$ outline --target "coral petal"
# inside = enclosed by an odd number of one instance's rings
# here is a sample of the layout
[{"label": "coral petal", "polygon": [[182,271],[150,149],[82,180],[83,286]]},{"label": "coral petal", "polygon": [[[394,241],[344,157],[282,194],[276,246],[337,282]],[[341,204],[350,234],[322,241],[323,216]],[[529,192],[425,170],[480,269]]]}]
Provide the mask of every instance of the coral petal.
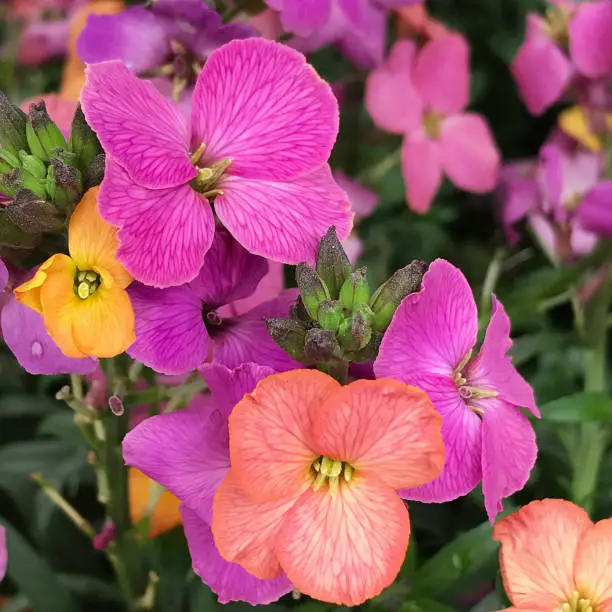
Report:
[{"label": "coral petal", "polygon": [[406,185],[406,199],[409,207],[415,212],[424,213],[428,211],[442,181],[442,156],[439,143],[426,137],[421,133],[405,137],[402,148],[402,171]]},{"label": "coral petal", "polygon": [[607,518],[598,522],[584,532],[579,542],[574,573],[577,590],[595,602],[607,602],[608,606],[612,606],[612,576],[610,572],[612,565],[612,519]]}]

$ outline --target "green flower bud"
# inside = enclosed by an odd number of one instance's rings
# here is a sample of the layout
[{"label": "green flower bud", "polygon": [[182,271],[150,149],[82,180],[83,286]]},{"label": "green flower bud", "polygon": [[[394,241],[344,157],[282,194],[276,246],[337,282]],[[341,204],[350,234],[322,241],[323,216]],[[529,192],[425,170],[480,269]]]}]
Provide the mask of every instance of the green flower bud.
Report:
[{"label": "green flower bud", "polygon": [[352,361],[359,363],[363,363],[375,360],[378,355],[381,342],[384,335],[382,332],[372,331],[370,340],[367,345],[353,355]]},{"label": "green flower bud", "polygon": [[339,240],[336,233],[335,227],[331,226],[320,242],[317,257],[316,271],[328,288],[331,299],[338,299],[341,288],[345,281],[352,273],[353,269]]},{"label": "green flower bud", "polygon": [[38,179],[28,172],[21,168],[15,168],[0,177],[0,191],[9,197],[14,198],[20,190],[25,189],[29,190],[41,197],[45,199],[47,195],[44,182]]},{"label": "green flower bud", "polygon": [[289,315],[292,320],[298,321],[304,323],[308,327],[312,327],[312,320],[309,315],[306,309],[300,295],[290,308]]},{"label": "green flower bud", "polygon": [[50,161],[56,149],[65,149],[67,145],[66,141],[60,130],[57,126],[51,119],[47,111],[45,103],[41,102],[30,105],[30,111],[26,131],[27,142],[33,155],[46,162]]},{"label": "green flower bud", "polygon": [[17,194],[12,203],[5,207],[6,216],[12,223],[28,234],[38,234],[46,232],[58,232],[64,228],[64,220],[63,216],[59,214],[54,205],[26,189],[22,189]]},{"label": "green flower bud", "polygon": [[33,155],[28,154],[24,151],[20,151],[19,154],[21,165],[25,171],[29,173],[37,179],[45,179],[47,171],[46,167],[42,161]]},{"label": "green flower bud", "polygon": [[298,322],[290,319],[272,318],[266,320],[266,326],[269,333],[274,340],[290,357],[308,366],[312,363],[306,355],[305,350],[306,335],[307,331],[305,326]]},{"label": "green flower bud", "polygon": [[299,263],[296,269],[296,280],[303,303],[311,319],[316,320],[318,306],[322,301],[331,299],[326,286],[315,270],[311,268],[305,263]]},{"label": "green flower bud", "polygon": [[74,153],[76,160],[76,167],[85,175],[96,156],[102,153],[102,148],[95,133],[87,123],[79,103],[72,121],[68,146],[70,151]]},{"label": "green flower bud", "polygon": [[338,361],[343,359],[343,351],[333,331],[314,328],[309,330],[306,335],[305,348],[306,356],[316,363],[323,362],[329,362]]},{"label": "green flower bud", "polygon": [[326,300],[319,304],[316,320],[323,329],[331,330],[335,332],[338,328],[344,317],[342,307],[338,301]]},{"label": "green flower bud", "polygon": [[[0,167],[3,173],[10,172],[14,168],[21,167],[21,162],[19,158],[19,154],[16,155],[12,153],[5,149],[0,148]],[[3,169],[6,168],[6,170]]]},{"label": "green flower bud", "polygon": [[382,285],[377,290],[370,301],[370,305],[374,314],[372,321],[372,328],[378,331],[384,331],[389,325],[401,301],[408,295],[419,290],[424,275],[427,268],[427,263],[419,260],[414,260],[411,264],[397,271]]},{"label": "green flower bud", "polygon": [[40,242],[42,235],[40,234],[28,233],[16,226],[9,218],[7,212],[8,206],[0,208],[0,245],[3,246],[25,248],[30,248],[35,246]]},{"label": "green flower bud", "polygon": [[86,191],[92,187],[100,185],[104,177],[105,167],[105,153],[101,153],[96,155],[86,170],[84,176],[84,190]]},{"label": "green flower bud", "polygon": [[370,292],[366,276],[366,268],[361,268],[352,273],[342,286],[340,292],[340,301],[343,307],[352,312],[359,304],[367,303],[370,297]]},{"label": "green flower bud", "polygon": [[71,213],[83,194],[83,181],[82,176],[79,170],[56,157],[49,168],[52,171],[48,173],[47,181],[53,183],[54,187],[51,188],[50,193],[52,201],[64,212]]},{"label": "green flower bud", "polygon": [[21,150],[27,150],[28,146],[26,135],[26,125],[27,117],[21,110],[10,102],[4,93],[0,92],[0,145],[4,150],[16,155]]}]

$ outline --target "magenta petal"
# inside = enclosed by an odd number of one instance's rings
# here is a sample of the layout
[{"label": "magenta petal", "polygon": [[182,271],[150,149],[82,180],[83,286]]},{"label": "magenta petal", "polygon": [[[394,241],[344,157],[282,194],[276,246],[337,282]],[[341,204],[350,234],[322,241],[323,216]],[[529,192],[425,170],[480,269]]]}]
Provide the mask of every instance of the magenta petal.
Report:
[{"label": "magenta petal", "polygon": [[333,177],[336,182],[346,193],[351,204],[351,208],[356,217],[368,217],[380,203],[380,197],[376,192],[364,186],[355,179],[348,177],[342,170],[334,170]]},{"label": "magenta petal", "polygon": [[460,188],[467,191],[478,193],[485,193],[492,190],[497,182],[500,160],[500,155],[489,127],[485,120],[479,115],[472,113],[467,113],[449,117],[443,121],[440,142],[442,157],[442,166],[451,181]]},{"label": "magenta petal", "polygon": [[216,197],[215,210],[222,223],[245,248],[252,253],[285,263],[296,264],[302,261],[313,262],[320,239],[331,225],[335,226],[340,240],[346,238],[352,227],[352,215],[346,193],[335,184],[328,166],[324,165],[314,172],[289,182],[277,182],[246,179],[235,176],[223,177],[221,185],[223,194]]},{"label": "magenta petal", "polygon": [[527,40],[520,48],[511,66],[511,72],[518,87],[519,92],[529,111],[534,115],[540,115],[553,104],[560,99],[570,79],[572,72],[571,63],[564,53],[549,39]]},{"label": "magenta petal", "polygon": [[402,149],[402,171],[406,185],[406,197],[408,205],[415,212],[424,213],[428,211],[442,181],[442,155],[439,143],[429,139],[421,133],[405,137]]},{"label": "magenta petal", "polygon": [[426,107],[445,115],[458,113],[467,106],[469,98],[469,47],[464,37],[458,34],[450,34],[426,43],[418,55],[414,69],[414,81],[417,90],[420,94]]},{"label": "magenta petal", "polygon": [[189,126],[182,112],[159,93],[151,83],[138,79],[120,60],[88,65],[87,70],[87,81],[82,91],[81,98],[84,113],[89,124],[96,132],[106,152],[115,158],[129,173],[134,181],[141,185],[152,188],[174,187],[186,183],[198,174],[189,159]]},{"label": "magenta petal", "polygon": [[499,393],[499,398],[510,404],[525,408],[537,417],[541,417],[537,407],[533,390],[512,364],[512,358],[507,354],[513,344],[510,335],[510,320],[503,306],[493,294],[491,318],[486,333],[484,341],[478,354],[469,364],[464,374],[472,386],[492,390]]},{"label": "magenta petal", "polygon": [[298,296],[297,290],[285,290],[276,298],[262,304],[250,311],[227,322],[227,327],[213,337],[214,343],[214,361],[230,368],[235,368],[245,363],[254,362],[273,369],[278,372],[301,368],[302,364],[294,360],[274,342],[267,330],[265,322],[266,318],[288,318],[290,306],[294,303]]},{"label": "magenta petal", "polygon": [[447,502],[462,497],[474,489],[481,479],[481,458],[482,454],[481,441],[482,434],[480,418],[466,406],[465,402],[461,399],[454,383],[450,378],[435,375],[415,377],[412,382],[427,392],[436,409],[443,416],[442,433],[445,449],[445,463],[441,475],[431,482],[412,489],[402,490],[398,493],[405,499],[433,503]]},{"label": "magenta petal", "polygon": [[327,161],[337,135],[339,118],[337,101],[331,89],[306,62],[302,54],[284,45],[258,38],[233,41],[212,53],[199,77],[194,91],[192,120],[194,143],[207,145],[203,161],[232,160],[229,173],[248,178],[285,181],[312,171]]},{"label": "magenta petal", "polygon": [[243,397],[247,393],[251,393],[260,380],[274,373],[272,368],[253,363],[244,363],[233,370],[217,363],[201,365],[200,371],[212,394],[217,408],[228,418],[234,407]]},{"label": "magenta petal", "polygon": [[478,325],[477,309],[469,284],[460,270],[444,259],[436,259],[430,266],[424,277],[421,291],[408,295],[399,306],[384,337],[374,366],[377,377],[391,377],[418,386],[419,376],[439,375],[451,379],[456,368],[476,344]]},{"label": "magenta petal", "polygon": [[5,288],[8,283],[9,279],[9,273],[7,268],[4,262],[0,258],[0,292],[4,291]]},{"label": "magenta petal", "polygon": [[0,526],[0,581],[3,579],[6,573],[7,563],[6,533],[4,527]]},{"label": "magenta petal", "polygon": [[291,32],[299,36],[306,36],[324,26],[327,22],[331,13],[331,0],[284,0],[281,16],[281,21],[284,28],[287,32]]},{"label": "magenta petal", "polygon": [[607,76],[612,76],[612,48],[610,44],[612,37],[612,4],[608,1],[598,1],[594,2],[586,2],[578,7],[576,15],[571,21],[569,26],[570,52],[572,58],[579,71],[586,76],[593,78]]},{"label": "magenta petal", "polygon": [[4,340],[17,359],[19,363],[28,373],[48,375],[69,373],[82,374],[88,374],[94,371],[98,363],[96,359],[88,358],[77,359],[66,357],[45,330],[43,318],[39,313],[11,298],[2,309],[1,316],[2,333]]},{"label": "magenta petal", "polygon": [[163,289],[157,289],[133,282],[128,289],[129,294],[135,314],[135,327],[136,341],[126,350],[129,355],[160,373],[169,374],[182,374],[195,369],[205,361],[208,355],[210,340],[202,316],[202,302],[188,285]]},{"label": "magenta petal", "polygon": [[520,409],[497,398],[488,399],[483,416],[482,451],[483,492],[485,500],[485,507],[490,521],[493,522],[498,513],[503,509],[502,499],[522,489],[526,484],[537,457],[537,447],[535,433],[529,421]]},{"label": "magenta petal", "polygon": [[197,397],[188,408],[147,418],[125,435],[122,446],[125,463],[138,469],[166,488],[205,520],[210,521],[214,493],[230,467],[227,418],[211,407],[209,403]]},{"label": "magenta petal", "polygon": [[244,601],[254,605],[272,603],[293,589],[293,586],[284,573],[274,580],[261,580],[250,574],[238,564],[229,562],[222,558],[216,547],[210,526],[196,513],[185,505],[181,505],[180,510],[183,520],[184,528],[194,571],[211,590],[218,595],[219,601],[222,605],[232,601]]},{"label": "magenta petal", "polygon": [[99,192],[99,207],[101,215],[109,222],[120,228],[118,258],[134,278],[146,284],[158,287],[178,285],[191,281],[199,272],[214,235],[214,219],[209,203],[186,184],[174,188],[153,190],[142,187],[134,183],[127,172],[113,158],[107,158],[105,176]]},{"label": "magenta petal", "polygon": [[577,217],[580,223],[584,228],[601,236],[608,237],[612,237],[612,181],[603,181],[589,191],[577,210]]},{"label": "magenta petal", "polygon": [[385,63],[371,72],[366,82],[365,97],[366,108],[376,125],[387,132],[400,134],[417,129],[421,125],[423,108],[421,99],[412,82],[412,68],[415,52],[415,46],[413,42],[405,40],[401,40],[393,46]]}]

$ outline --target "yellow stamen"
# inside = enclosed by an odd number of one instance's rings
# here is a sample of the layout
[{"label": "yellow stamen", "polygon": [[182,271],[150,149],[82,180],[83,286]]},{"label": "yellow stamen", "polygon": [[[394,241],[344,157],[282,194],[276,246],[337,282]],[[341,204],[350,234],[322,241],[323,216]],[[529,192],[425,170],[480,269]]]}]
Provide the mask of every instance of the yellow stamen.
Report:
[{"label": "yellow stamen", "polygon": [[341,482],[349,483],[353,477],[354,469],[351,465],[338,460],[334,460],[323,456],[313,462],[312,467],[314,473],[312,475],[313,479],[312,484],[313,490],[318,491],[327,481],[328,490],[332,495],[336,494],[339,490]]}]

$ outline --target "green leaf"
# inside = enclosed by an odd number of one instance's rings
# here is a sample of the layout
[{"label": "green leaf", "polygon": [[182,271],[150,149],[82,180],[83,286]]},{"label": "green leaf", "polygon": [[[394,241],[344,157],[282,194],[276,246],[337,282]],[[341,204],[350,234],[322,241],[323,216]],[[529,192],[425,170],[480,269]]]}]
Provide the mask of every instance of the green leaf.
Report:
[{"label": "green leaf", "polygon": [[612,398],[607,392],[582,392],[563,397],[540,406],[541,415],[544,420],[555,423],[570,424],[586,422],[605,422],[612,421]]},{"label": "green leaf", "polygon": [[28,598],[32,607],[37,612],[79,612],[79,608],[68,590],[53,572],[47,563],[22,535],[9,524],[2,521],[7,533],[7,542],[8,564],[7,573],[20,589]]}]

